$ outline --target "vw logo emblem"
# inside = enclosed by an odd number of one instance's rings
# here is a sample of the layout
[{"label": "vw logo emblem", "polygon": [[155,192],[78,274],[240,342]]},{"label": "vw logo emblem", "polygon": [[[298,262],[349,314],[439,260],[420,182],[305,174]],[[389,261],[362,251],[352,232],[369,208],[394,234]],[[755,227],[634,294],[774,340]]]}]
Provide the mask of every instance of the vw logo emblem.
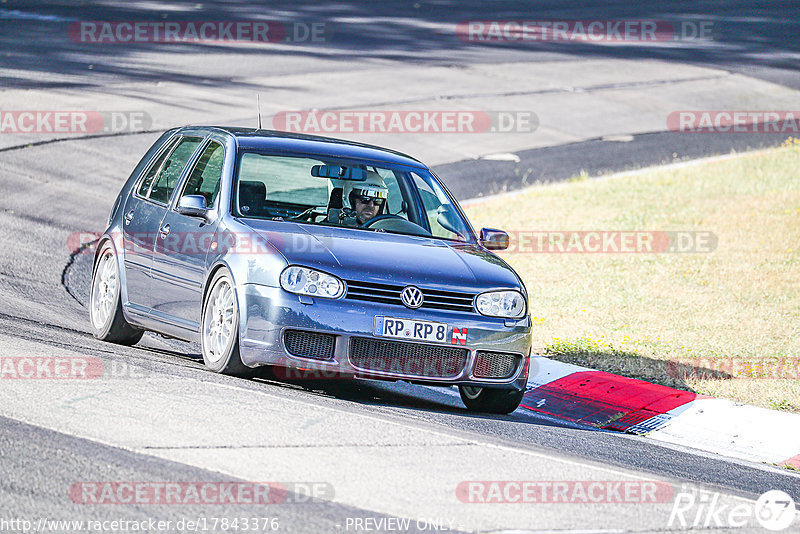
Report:
[{"label": "vw logo emblem", "polygon": [[423,304],[424,298],[422,291],[418,288],[414,286],[406,286],[401,293],[401,300],[405,306],[411,309],[417,309]]}]

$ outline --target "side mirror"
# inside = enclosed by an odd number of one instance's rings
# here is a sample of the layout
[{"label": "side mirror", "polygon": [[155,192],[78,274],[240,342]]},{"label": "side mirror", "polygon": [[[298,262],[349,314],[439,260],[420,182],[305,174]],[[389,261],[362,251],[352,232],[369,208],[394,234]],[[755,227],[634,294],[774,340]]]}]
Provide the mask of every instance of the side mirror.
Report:
[{"label": "side mirror", "polygon": [[205,197],[201,195],[187,195],[180,198],[177,208],[178,213],[189,216],[206,218],[208,214]]},{"label": "side mirror", "polygon": [[486,249],[493,250],[504,250],[508,248],[509,244],[509,237],[507,233],[501,230],[485,228],[480,230],[480,242]]}]

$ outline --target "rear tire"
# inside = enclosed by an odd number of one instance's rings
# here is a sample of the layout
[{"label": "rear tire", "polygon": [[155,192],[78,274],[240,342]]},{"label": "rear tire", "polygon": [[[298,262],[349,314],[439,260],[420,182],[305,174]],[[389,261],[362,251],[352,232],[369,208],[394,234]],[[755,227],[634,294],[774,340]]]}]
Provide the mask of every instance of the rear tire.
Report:
[{"label": "rear tire", "polygon": [[514,411],[520,404],[523,398],[524,392],[510,389],[493,389],[481,387],[460,385],[459,390],[462,400],[468,409],[472,411],[497,414],[508,414]]},{"label": "rear tire", "polygon": [[125,320],[121,303],[121,291],[119,271],[117,259],[112,246],[107,242],[102,245],[93,271],[89,302],[90,320],[94,337],[101,340],[128,346],[136,344],[142,338],[144,331],[134,327]]},{"label": "rear tire", "polygon": [[222,269],[216,273],[211,282],[203,306],[201,328],[201,349],[204,362],[207,368],[212,371],[223,374],[241,376],[248,374],[253,371],[242,363],[239,350],[239,319],[238,304],[234,285],[231,277],[226,270]]}]

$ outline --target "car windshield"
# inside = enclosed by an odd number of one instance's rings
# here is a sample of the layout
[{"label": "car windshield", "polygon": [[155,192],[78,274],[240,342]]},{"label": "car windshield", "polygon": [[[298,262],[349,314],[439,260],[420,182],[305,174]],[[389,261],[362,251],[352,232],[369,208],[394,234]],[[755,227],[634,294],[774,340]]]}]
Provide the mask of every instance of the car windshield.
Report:
[{"label": "car windshield", "polygon": [[239,157],[233,200],[233,213],[239,217],[278,220],[287,220],[307,224],[350,227],[370,231],[378,231],[439,238],[449,240],[474,242],[474,237],[468,223],[436,179],[428,171],[397,166],[378,166],[373,163],[308,156],[291,156],[244,152]]}]

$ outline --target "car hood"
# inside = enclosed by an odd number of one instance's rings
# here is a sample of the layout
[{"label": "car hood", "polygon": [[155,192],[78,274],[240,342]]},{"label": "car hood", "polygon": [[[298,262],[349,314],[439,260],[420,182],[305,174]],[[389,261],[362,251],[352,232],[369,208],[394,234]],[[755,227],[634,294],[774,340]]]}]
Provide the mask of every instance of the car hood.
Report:
[{"label": "car hood", "polygon": [[426,237],[411,236],[338,227],[330,227],[296,223],[287,221],[249,220],[242,221],[283,255],[289,263],[320,269],[344,279],[399,284],[414,284],[458,291],[479,291],[492,288],[522,288],[519,280],[513,270],[500,258],[477,245],[461,243]]}]

